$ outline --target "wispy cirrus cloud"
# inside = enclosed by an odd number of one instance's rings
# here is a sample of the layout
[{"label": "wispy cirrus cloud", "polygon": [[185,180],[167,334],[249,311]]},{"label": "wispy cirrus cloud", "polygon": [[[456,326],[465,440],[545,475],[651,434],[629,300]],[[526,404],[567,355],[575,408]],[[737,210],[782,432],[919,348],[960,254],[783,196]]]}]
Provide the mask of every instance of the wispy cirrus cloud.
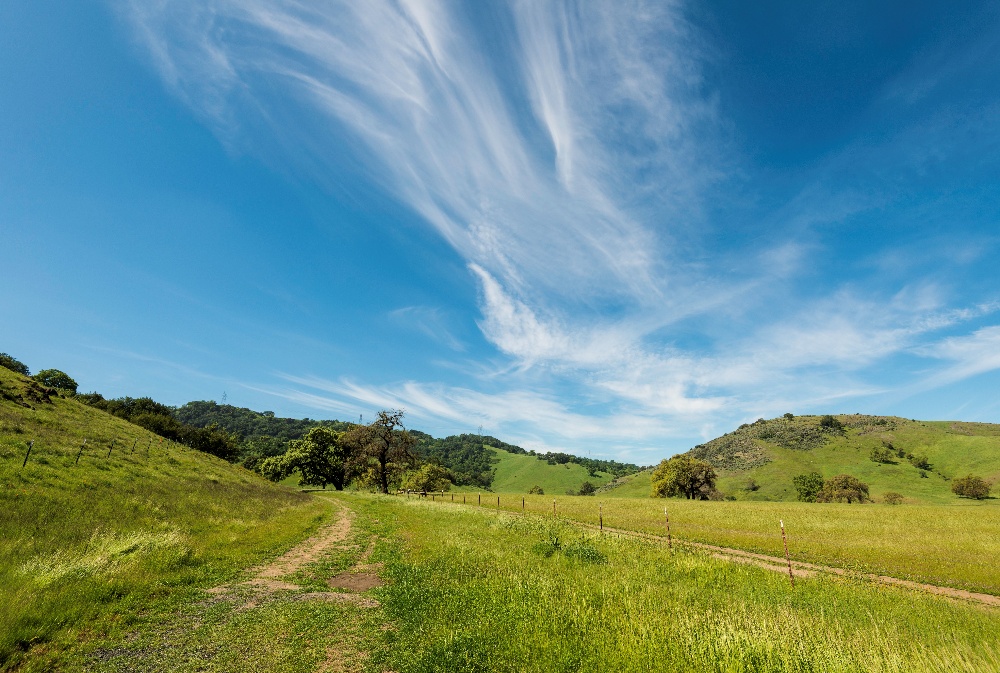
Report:
[{"label": "wispy cirrus cloud", "polygon": [[[988,359],[960,356],[993,342],[938,340],[938,331],[978,319],[997,307],[949,308],[948,290],[930,281],[860,292],[839,280],[804,298],[794,285],[825,251],[814,233],[892,201],[884,190],[849,181],[831,186],[830,177],[853,172],[860,156],[877,171],[904,159],[884,148],[853,145],[822,161],[764,223],[745,223],[747,231],[769,228],[782,233],[713,246],[707,214],[739,160],[722,156],[724,121],[701,77],[704,38],[685,20],[682,2],[515,2],[491,5],[486,20],[461,4],[432,0],[303,3],[293,0],[130,0],[121,7],[167,84],[228,142],[297,166],[318,181],[348,165],[420,216],[464,258],[479,289],[479,330],[508,365],[458,386],[431,382],[361,383],[288,376],[286,382],[313,390],[267,389],[311,407],[353,413],[365,406],[404,406],[418,417],[515,429],[527,442],[578,443],[591,436],[622,449],[683,429],[708,433],[716,422],[880,392],[884,387],[864,371],[903,353],[958,362],[953,373],[972,372]],[[390,316],[462,352],[464,347],[431,308],[407,307]],[[888,260],[897,249],[875,253]]]}]

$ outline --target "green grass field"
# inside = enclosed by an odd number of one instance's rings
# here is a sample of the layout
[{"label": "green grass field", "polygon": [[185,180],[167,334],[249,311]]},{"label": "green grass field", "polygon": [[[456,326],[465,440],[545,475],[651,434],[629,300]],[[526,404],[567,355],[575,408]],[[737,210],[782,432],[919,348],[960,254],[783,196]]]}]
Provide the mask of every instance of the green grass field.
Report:
[{"label": "green grass field", "polygon": [[662,545],[583,532],[542,517],[512,517],[492,510],[355,495],[346,501],[377,522],[382,543],[376,556],[385,564],[386,587],[376,590],[386,626],[369,633],[370,670],[423,671],[929,671],[1000,671],[1000,620],[996,610],[896,589],[821,577],[801,581],[791,590],[786,576],[685,551],[668,552]]},{"label": "green grass field", "polygon": [[[523,496],[527,511],[550,516],[555,499],[559,516],[597,525],[600,503],[606,526],[661,535],[664,531],[664,506],[669,509],[672,534],[679,539],[730,547],[777,556],[784,555],[778,520],[784,520],[788,533],[791,556],[798,560],[1000,595],[1000,573],[994,561],[1000,550],[1000,505],[997,501],[969,502],[948,506],[917,505],[911,506],[822,504],[789,502],[716,502],[630,498],[500,495],[502,509],[519,512]],[[496,500],[484,501],[486,508],[496,508]]]}]

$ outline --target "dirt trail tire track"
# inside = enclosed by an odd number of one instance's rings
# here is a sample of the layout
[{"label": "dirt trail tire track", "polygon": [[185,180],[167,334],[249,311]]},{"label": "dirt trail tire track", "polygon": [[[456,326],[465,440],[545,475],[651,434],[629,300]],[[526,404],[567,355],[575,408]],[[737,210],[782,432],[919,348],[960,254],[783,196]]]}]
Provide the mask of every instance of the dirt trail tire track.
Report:
[{"label": "dirt trail tire track", "polygon": [[[280,591],[297,591],[303,587],[280,579],[304,568],[309,564],[319,561],[330,551],[343,545],[350,536],[355,513],[349,507],[338,503],[338,517],[334,522],[319,529],[316,533],[266,564],[253,569],[251,579],[233,584],[220,585],[206,591],[222,598],[235,596],[240,588],[251,589],[252,593],[244,607],[253,608],[266,598]],[[290,596],[295,600],[323,600],[355,603],[362,607],[379,607],[375,599],[355,593],[331,592],[306,592]],[[359,585],[331,583],[331,587],[357,591],[362,591],[381,584],[377,577]],[[341,573],[338,577],[360,571],[371,570],[371,566],[365,563],[373,550],[375,541],[373,540],[362,556],[359,564],[346,573]]]}]

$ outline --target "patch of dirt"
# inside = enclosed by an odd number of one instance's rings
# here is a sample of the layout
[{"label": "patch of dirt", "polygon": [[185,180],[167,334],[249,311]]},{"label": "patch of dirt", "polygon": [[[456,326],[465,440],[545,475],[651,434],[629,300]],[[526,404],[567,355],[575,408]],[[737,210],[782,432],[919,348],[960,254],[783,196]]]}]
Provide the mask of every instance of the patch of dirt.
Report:
[{"label": "patch of dirt", "polygon": [[383,582],[376,574],[365,572],[354,572],[348,571],[339,574],[327,581],[328,585],[332,588],[342,589],[353,592],[363,592],[376,587],[382,586]]}]

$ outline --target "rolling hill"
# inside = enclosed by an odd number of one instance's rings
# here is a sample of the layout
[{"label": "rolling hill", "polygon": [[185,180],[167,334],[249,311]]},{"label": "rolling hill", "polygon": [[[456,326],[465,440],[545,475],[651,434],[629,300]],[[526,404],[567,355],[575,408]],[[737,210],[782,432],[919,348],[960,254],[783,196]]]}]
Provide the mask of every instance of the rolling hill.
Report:
[{"label": "rolling hill", "polygon": [[[71,642],[80,643],[126,626],[141,614],[151,618],[181,596],[224,582],[243,569],[286,548],[318,525],[329,508],[305,494],[276,486],[248,470],[211,455],[165,440],[138,426],[83,403],[0,366],[0,669],[17,668],[19,660],[29,652],[37,660]],[[38,670],[60,670],[58,661],[51,661]]]},{"label": "rolling hill", "polygon": [[[719,491],[738,500],[795,500],[797,496],[792,480],[796,475],[816,471],[825,478],[844,473],[852,475],[869,484],[872,497],[880,501],[886,492],[898,492],[910,503],[953,503],[958,499],[951,491],[951,479],[973,474],[995,483],[1000,481],[1000,425],[954,421],[920,421],[896,417],[846,414],[834,416],[825,425],[822,416],[786,416],[768,420],[761,419],[692,449],[690,455],[710,462],[717,470]],[[644,487],[649,494],[649,473],[640,473],[607,493],[617,497],[639,496]],[[873,452],[879,454],[882,462],[872,460]]]}]

